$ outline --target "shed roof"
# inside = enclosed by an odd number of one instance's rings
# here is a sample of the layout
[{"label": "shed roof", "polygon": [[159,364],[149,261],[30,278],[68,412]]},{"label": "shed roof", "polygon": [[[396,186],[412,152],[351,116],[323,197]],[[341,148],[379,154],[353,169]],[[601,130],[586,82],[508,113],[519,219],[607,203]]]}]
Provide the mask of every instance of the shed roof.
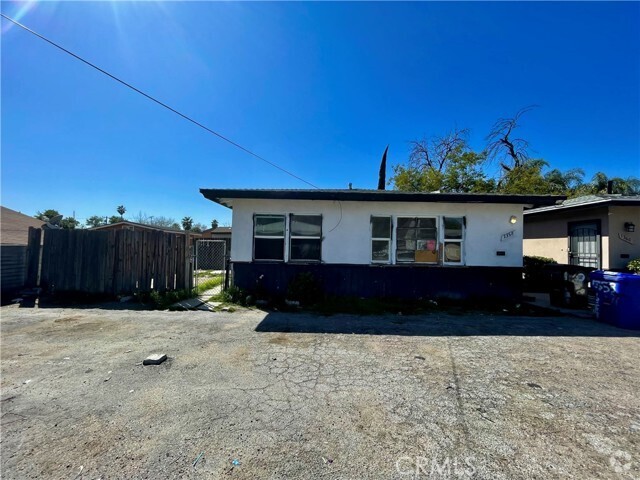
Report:
[{"label": "shed roof", "polygon": [[28,231],[29,227],[42,228],[45,222],[6,207],[2,206],[0,213],[0,228],[1,244],[6,245],[28,245]]},{"label": "shed roof", "polygon": [[473,193],[440,193],[406,192],[390,190],[335,189],[200,189],[201,194],[207,199],[225,206],[232,208],[234,199],[323,200],[330,200],[370,202],[374,201],[395,202],[421,202],[430,203],[434,202],[449,203],[488,203],[515,204],[536,206],[547,205],[554,205],[559,201],[565,200],[567,196],[493,194]]},{"label": "shed roof", "polygon": [[617,205],[636,206],[640,206],[640,195],[627,196],[618,194],[598,194],[594,195],[589,195],[568,199],[557,205],[545,206],[525,211],[525,215],[533,215],[558,211],[564,211],[570,209],[577,209],[601,206],[612,206]]}]

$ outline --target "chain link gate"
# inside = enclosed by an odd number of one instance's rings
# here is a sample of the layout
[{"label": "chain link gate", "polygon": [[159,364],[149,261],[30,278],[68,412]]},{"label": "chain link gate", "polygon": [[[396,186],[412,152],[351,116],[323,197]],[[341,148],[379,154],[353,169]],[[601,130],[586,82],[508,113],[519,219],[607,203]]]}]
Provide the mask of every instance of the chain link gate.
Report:
[{"label": "chain link gate", "polygon": [[225,287],[227,271],[227,259],[226,242],[223,240],[208,240],[200,239],[195,241],[194,270],[194,286],[199,293],[213,290],[212,295],[221,292]]}]

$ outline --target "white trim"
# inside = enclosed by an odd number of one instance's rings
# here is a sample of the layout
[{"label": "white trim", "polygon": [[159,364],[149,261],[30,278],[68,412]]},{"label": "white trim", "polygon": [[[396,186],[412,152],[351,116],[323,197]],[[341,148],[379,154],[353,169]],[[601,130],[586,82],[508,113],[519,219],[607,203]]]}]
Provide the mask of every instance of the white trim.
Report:
[{"label": "white trim", "polygon": [[[441,226],[441,241],[442,247],[442,265],[453,266],[462,266],[466,264],[465,258],[466,230],[466,217],[464,216],[442,215],[440,220]],[[445,217],[448,218],[457,218],[462,219],[462,239],[445,239],[445,230],[444,221]],[[461,258],[460,262],[445,262],[445,243],[460,243]]]},{"label": "white trim", "polygon": [[[370,250],[369,255],[371,264],[392,264],[392,255],[393,235],[394,229],[393,225],[394,223],[393,216],[388,214],[371,214],[369,221],[369,234],[370,240],[369,244]],[[381,237],[373,237],[372,219],[375,217],[380,218],[389,218],[389,237],[385,238]],[[373,241],[386,241],[388,244],[388,260],[373,260]]]}]

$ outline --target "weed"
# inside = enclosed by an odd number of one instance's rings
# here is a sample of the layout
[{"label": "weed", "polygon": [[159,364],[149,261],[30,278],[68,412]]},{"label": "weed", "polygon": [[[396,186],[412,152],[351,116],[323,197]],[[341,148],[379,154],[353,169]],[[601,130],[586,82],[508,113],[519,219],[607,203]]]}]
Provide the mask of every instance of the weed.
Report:
[{"label": "weed", "polygon": [[217,276],[215,277],[209,278],[199,283],[196,288],[197,293],[200,294],[208,290],[210,290],[222,284],[223,280],[223,276]]},{"label": "weed", "polygon": [[211,297],[210,301],[216,301],[224,303],[230,303],[234,304],[245,305],[246,300],[247,296],[245,291],[238,287],[234,286],[230,286],[228,289],[223,291],[218,294]]}]

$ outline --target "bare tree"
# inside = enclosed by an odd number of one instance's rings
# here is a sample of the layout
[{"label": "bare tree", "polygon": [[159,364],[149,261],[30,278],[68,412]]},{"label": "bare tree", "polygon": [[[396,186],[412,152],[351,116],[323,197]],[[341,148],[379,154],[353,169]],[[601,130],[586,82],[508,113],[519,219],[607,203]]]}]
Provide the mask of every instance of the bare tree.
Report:
[{"label": "bare tree", "polygon": [[468,129],[461,129],[455,128],[443,136],[434,136],[429,139],[425,138],[421,140],[410,142],[411,149],[410,154],[410,166],[421,170],[430,169],[440,172],[444,170],[447,163],[453,155],[460,152],[463,148],[467,146],[469,132]]},{"label": "bare tree", "polygon": [[[501,118],[495,123],[486,139],[488,143],[486,151],[490,160],[497,159],[504,170],[508,171],[515,167],[519,167],[530,158],[529,151],[529,142],[521,138],[514,138],[514,131],[519,127],[519,123],[523,115],[537,106],[533,105],[520,109],[512,118]],[[509,158],[513,165],[509,165],[504,162],[504,158]]]}]

